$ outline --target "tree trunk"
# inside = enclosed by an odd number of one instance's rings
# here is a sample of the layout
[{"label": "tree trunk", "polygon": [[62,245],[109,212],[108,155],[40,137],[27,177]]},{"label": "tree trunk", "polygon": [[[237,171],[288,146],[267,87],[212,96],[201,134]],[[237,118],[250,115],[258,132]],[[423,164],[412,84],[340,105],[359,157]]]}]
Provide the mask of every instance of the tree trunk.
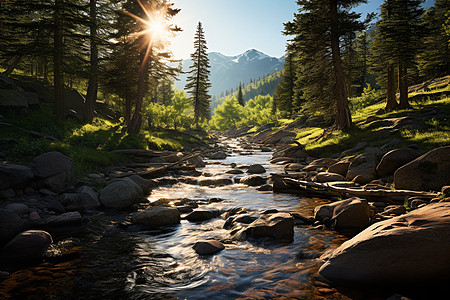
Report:
[{"label": "tree trunk", "polygon": [[62,12],[63,8],[64,0],[55,0],[54,23],[54,52],[53,56],[54,72],[54,115],[56,119],[60,120],[64,119],[64,95],[63,97],[64,87],[63,72],[62,68],[63,62],[63,29]]},{"label": "tree trunk", "polygon": [[152,49],[152,45],[148,45],[145,49],[141,51],[140,56],[140,68],[139,72],[137,97],[135,109],[133,116],[130,121],[128,127],[128,133],[132,134],[136,134],[140,131],[142,124],[142,113],[141,113],[144,95],[145,93],[145,80],[148,74],[149,60],[150,55],[151,57]]},{"label": "tree trunk", "polygon": [[336,112],[335,125],[337,129],[346,129],[350,128],[352,123],[350,111],[349,109],[343,69],[341,60],[339,44],[338,19],[337,8],[337,0],[329,0],[330,7],[331,35],[331,44],[333,63],[335,76],[336,86]]},{"label": "tree trunk", "polygon": [[391,111],[395,109],[398,105],[396,98],[395,87],[395,72],[394,65],[389,65],[387,68],[387,98],[385,110],[387,111]]},{"label": "tree trunk", "polygon": [[97,99],[98,87],[98,56],[97,33],[97,13],[96,8],[97,0],[90,0],[90,60],[90,70],[88,86],[85,104],[84,105],[84,120],[89,123],[93,121],[94,113],[95,103]]},{"label": "tree trunk", "polygon": [[2,74],[6,74],[4,75],[8,76],[13,72],[20,62],[23,56],[21,55],[17,55],[12,62],[8,67]]},{"label": "tree trunk", "polygon": [[407,66],[406,62],[399,62],[399,83],[400,99],[398,108],[405,109],[410,107],[408,99],[408,83]]}]

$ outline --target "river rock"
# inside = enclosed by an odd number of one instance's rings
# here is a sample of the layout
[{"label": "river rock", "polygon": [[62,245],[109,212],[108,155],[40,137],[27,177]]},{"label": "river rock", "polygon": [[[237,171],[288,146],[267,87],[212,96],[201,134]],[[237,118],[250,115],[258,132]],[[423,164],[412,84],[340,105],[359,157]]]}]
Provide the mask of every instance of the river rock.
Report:
[{"label": "river rock", "polygon": [[26,186],[34,177],[34,173],[31,169],[25,166],[13,164],[0,164],[0,190],[12,188],[22,188]]},{"label": "river rock", "polygon": [[99,192],[100,196],[99,199],[102,205],[108,208],[123,209],[127,208],[134,204],[139,199],[140,195],[139,191],[135,186],[140,187],[135,184],[130,184],[130,182],[125,180],[119,180],[109,184]]},{"label": "river rock", "polygon": [[83,186],[77,189],[77,193],[64,193],[61,202],[64,206],[66,210],[73,210],[82,211],[88,209],[93,209],[97,208],[101,206],[97,193],[91,187]]},{"label": "river rock", "polygon": [[378,176],[383,177],[392,174],[400,167],[406,164],[419,157],[419,154],[415,151],[409,148],[401,148],[390,151],[383,156],[380,162],[377,167]]},{"label": "river rock", "polygon": [[432,150],[416,159],[401,167],[394,173],[394,184],[396,189],[418,190],[427,191],[431,190],[440,191],[443,186],[450,185],[450,146],[446,146]]},{"label": "river rock", "polygon": [[25,220],[20,217],[19,215],[14,212],[4,209],[0,209],[0,245],[7,241],[11,239],[19,233],[24,230],[27,224]]},{"label": "river rock", "polygon": [[73,212],[70,212],[64,213],[60,215],[54,216],[47,218],[47,224],[48,224],[52,226],[61,226],[76,225],[80,225],[82,222],[82,218],[81,214],[77,211]]},{"label": "river rock", "polygon": [[41,256],[53,241],[51,235],[47,232],[39,230],[29,230],[19,234],[5,246],[2,250],[5,255],[9,257],[20,258],[36,258]]},{"label": "river rock", "polygon": [[272,185],[268,184],[264,184],[266,185],[263,185],[256,189],[259,191],[271,191],[273,190]]},{"label": "river rock", "polygon": [[216,240],[205,240],[203,241],[199,241],[194,244],[193,248],[196,252],[197,254],[202,255],[211,255],[221,251],[226,248],[225,247],[222,243]]},{"label": "river rock", "polygon": [[394,215],[396,216],[401,215],[406,213],[406,208],[402,205],[390,205],[385,207],[382,213],[382,215],[391,216],[389,215]]},{"label": "river rock", "polygon": [[240,183],[245,184],[249,186],[260,186],[266,184],[266,179],[260,176],[256,176],[249,176],[242,178],[241,177]]},{"label": "river rock", "polygon": [[450,203],[437,203],[428,205],[404,215],[385,220],[374,224],[353,238],[343,244],[330,255],[319,270],[319,274],[331,281],[346,284],[361,284],[375,286],[421,283],[436,279],[443,280],[449,280],[450,258]]},{"label": "river rock", "polygon": [[145,210],[135,213],[132,217],[132,223],[153,227],[172,225],[180,224],[180,212],[176,208],[164,207],[158,207],[154,206],[156,207],[151,207]]},{"label": "river rock", "polygon": [[192,212],[188,214],[185,218],[190,221],[195,222],[200,222],[209,220],[217,216],[217,213],[214,211],[206,209],[197,209]]},{"label": "river rock", "polygon": [[292,216],[288,213],[279,212],[281,213],[277,213],[263,216],[252,223],[246,228],[244,230],[246,236],[254,238],[265,237],[272,237],[284,241],[289,242],[293,241],[294,227],[294,221]]},{"label": "river rock", "polygon": [[200,186],[218,186],[229,185],[233,184],[233,180],[230,178],[226,177],[222,177],[220,178],[212,178],[202,179],[197,182]]},{"label": "river rock", "polygon": [[29,212],[29,208],[26,204],[20,203],[10,203],[5,207],[6,209],[16,213],[19,215],[23,215],[28,213]]},{"label": "river rock", "polygon": [[348,171],[346,175],[346,179],[353,180],[356,176],[360,175],[365,177],[369,182],[376,178],[377,174],[376,168],[378,164],[378,161],[382,154],[381,150],[377,148],[371,148],[369,147],[365,149],[365,152],[357,156],[350,165]]},{"label": "river rock", "polygon": [[41,221],[41,217],[37,211],[32,211],[29,215],[29,220],[33,222],[37,222]]},{"label": "river rock", "polygon": [[148,195],[151,191],[153,188],[157,187],[157,183],[151,180],[145,179],[138,175],[135,174],[128,177],[130,179],[134,182],[142,189],[143,193],[143,194]]},{"label": "river rock", "polygon": [[65,191],[73,184],[74,178],[74,166],[72,160],[66,156],[59,152],[53,151],[41,155],[37,157],[33,160],[34,165],[33,170],[35,174],[39,179],[39,186],[42,187],[48,188],[56,192],[61,193]]},{"label": "river rock", "polygon": [[316,176],[318,182],[323,183],[339,181],[343,181],[346,179],[341,175],[336,173],[324,172],[319,172]]},{"label": "river rock", "polygon": [[242,174],[245,172],[239,169],[232,169],[227,171],[226,170],[226,174],[230,174],[237,175]]},{"label": "river rock", "polygon": [[252,174],[261,174],[266,172],[266,170],[262,165],[258,164],[253,164],[255,165],[251,165],[247,170],[247,173]]},{"label": "river rock", "polygon": [[367,201],[356,197],[355,197],[339,201],[333,203],[322,205],[315,208],[314,213],[314,220],[333,226],[336,230],[351,231],[358,231],[368,226],[370,221],[371,211]]},{"label": "river rock", "polygon": [[336,163],[331,165],[328,170],[328,172],[332,173],[336,173],[341,175],[345,177],[348,171],[348,170],[350,163],[346,161],[340,161]]},{"label": "river rock", "polygon": [[274,152],[273,158],[286,157],[297,160],[306,159],[308,156],[304,149],[304,146],[291,146],[279,151],[278,150],[275,154]]},{"label": "river rock", "polygon": [[227,154],[226,153],[222,151],[217,151],[219,152],[216,152],[209,156],[210,159],[218,160],[222,160],[227,158]]},{"label": "river rock", "polygon": [[204,162],[200,156],[197,156],[192,158],[188,160],[187,159],[187,163],[194,165],[197,168],[202,168],[206,166],[205,162]]}]

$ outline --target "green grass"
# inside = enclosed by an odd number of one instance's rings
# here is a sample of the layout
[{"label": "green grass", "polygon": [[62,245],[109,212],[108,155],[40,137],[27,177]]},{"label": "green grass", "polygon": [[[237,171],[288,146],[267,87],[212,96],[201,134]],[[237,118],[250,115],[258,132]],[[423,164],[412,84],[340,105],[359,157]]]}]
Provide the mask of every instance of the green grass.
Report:
[{"label": "green grass", "polygon": [[[122,162],[127,161],[128,157],[115,154],[111,150],[132,148],[139,149],[170,150],[181,150],[184,146],[196,143],[195,139],[188,136],[162,130],[156,131],[142,130],[140,134],[132,136],[127,133],[124,124],[103,119],[96,118],[92,124],[81,124],[75,121],[69,120],[62,122],[55,121],[50,104],[43,104],[39,110],[30,111],[26,114],[6,113],[0,123],[8,123],[14,126],[0,125],[0,136],[14,139],[19,143],[14,147],[6,152],[8,160],[3,162],[31,165],[34,157],[49,151],[58,151],[70,157],[74,162],[76,175],[80,177],[88,173],[99,171],[108,166]],[[23,130],[35,131],[43,134],[47,137],[40,138],[34,137]]]},{"label": "green grass", "polygon": [[[295,131],[297,141],[305,146],[305,149],[317,156],[330,156],[351,148],[361,141],[367,141],[369,145],[379,147],[391,141],[392,139],[397,138],[402,141],[397,147],[406,146],[412,144],[419,144],[423,152],[438,147],[450,144],[450,99],[445,98],[440,100],[429,100],[419,103],[411,103],[412,109],[399,110],[386,113],[383,111],[385,104],[384,102],[375,103],[352,112],[352,119],[354,124],[351,129],[344,131],[333,131],[324,135],[324,129],[319,127],[312,127],[297,129]],[[398,130],[392,130],[381,125],[374,126],[371,122],[366,122],[367,118],[373,116],[381,120],[386,119],[402,117],[417,113],[420,117],[420,110],[427,107],[433,107],[439,109],[441,118],[437,119],[433,119],[423,122],[423,129],[419,130],[414,130],[406,128]]]}]

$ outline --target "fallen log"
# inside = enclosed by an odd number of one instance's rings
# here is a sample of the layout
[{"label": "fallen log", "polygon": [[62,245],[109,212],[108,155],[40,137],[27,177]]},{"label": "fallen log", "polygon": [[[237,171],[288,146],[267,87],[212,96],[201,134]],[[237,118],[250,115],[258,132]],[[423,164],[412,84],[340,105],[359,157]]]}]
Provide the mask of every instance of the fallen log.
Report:
[{"label": "fallen log", "polygon": [[[153,168],[147,168],[146,170],[133,172],[132,174],[128,173],[120,174],[116,175],[115,178],[120,178],[127,177],[135,174],[144,177],[148,177],[162,173],[169,170],[172,170],[173,168],[181,163],[201,155],[203,155],[212,150],[207,150],[209,151],[206,151],[190,155],[183,158],[176,162],[163,165],[164,166]],[[190,170],[194,169],[190,165],[185,169]]]},{"label": "fallen log", "polygon": [[174,152],[170,151],[156,151],[152,150],[134,149],[125,149],[121,150],[116,150],[112,151],[112,153],[119,154],[131,155],[149,157],[159,157],[174,154]]},{"label": "fallen log", "polygon": [[406,197],[418,197],[422,199],[432,199],[438,197],[437,193],[406,190],[383,190],[381,189],[369,190],[361,188],[352,188],[336,187],[325,184],[292,179],[288,178],[284,178],[283,180],[286,185],[297,188],[295,190],[300,194],[310,196],[342,197],[353,197],[353,196],[385,202],[400,202],[404,201]]}]

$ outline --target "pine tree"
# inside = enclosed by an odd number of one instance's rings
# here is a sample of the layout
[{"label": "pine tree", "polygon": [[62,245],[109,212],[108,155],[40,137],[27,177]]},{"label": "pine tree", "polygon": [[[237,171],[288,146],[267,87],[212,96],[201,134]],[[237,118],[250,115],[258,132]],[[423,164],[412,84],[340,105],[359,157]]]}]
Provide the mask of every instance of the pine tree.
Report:
[{"label": "pine tree", "polygon": [[363,0],[298,0],[299,7],[299,13],[295,14],[295,20],[285,24],[285,34],[294,36],[292,43],[292,48],[296,55],[297,62],[296,66],[297,72],[297,78],[295,92],[297,97],[304,97],[308,102],[306,106],[310,109],[319,110],[329,115],[330,107],[334,107],[335,114],[334,124],[337,129],[345,129],[351,127],[351,117],[349,108],[343,67],[341,57],[340,38],[351,32],[363,30],[363,23],[358,20],[361,15],[351,12],[350,8],[359,4]]},{"label": "pine tree", "polygon": [[448,19],[448,13],[450,10],[450,1],[446,0],[436,0],[434,6],[429,9],[422,17],[421,21],[425,28],[425,33],[422,41],[422,45],[416,58],[420,77],[422,81],[437,77],[442,77],[450,74],[450,59],[449,40],[447,35],[443,28],[445,23]]},{"label": "pine tree", "polygon": [[238,90],[237,100],[239,104],[243,107],[245,106],[245,102],[243,96],[242,88],[242,84],[240,84]]},{"label": "pine tree", "polygon": [[419,7],[423,0],[385,0],[381,7],[381,18],[377,23],[377,30],[372,49],[373,56],[372,59],[373,68],[379,72],[384,69],[387,74],[387,102],[386,109],[390,110],[396,107],[396,102],[394,88],[395,67],[397,67],[399,92],[400,92],[399,108],[405,108],[409,107],[408,96],[408,68],[413,66],[416,53],[418,49],[421,30],[419,19],[422,15],[424,11]]},{"label": "pine tree", "polygon": [[281,81],[277,85],[275,89],[273,100],[274,105],[275,109],[286,112],[291,116],[300,106],[300,101],[296,101],[295,94],[295,88],[296,76],[294,68],[294,63],[293,58],[294,54],[288,50],[286,54],[286,58],[284,66],[281,72]]},{"label": "pine tree", "polygon": [[199,22],[197,28],[194,43],[195,52],[191,56],[193,63],[190,67],[191,71],[190,70],[191,75],[187,79],[186,90],[188,90],[191,95],[192,102],[194,107],[194,120],[197,126],[200,119],[208,119],[210,116],[210,109],[211,97],[208,93],[208,88],[212,86],[209,81],[210,68],[208,55],[206,51],[207,49],[206,42],[201,22]]}]

